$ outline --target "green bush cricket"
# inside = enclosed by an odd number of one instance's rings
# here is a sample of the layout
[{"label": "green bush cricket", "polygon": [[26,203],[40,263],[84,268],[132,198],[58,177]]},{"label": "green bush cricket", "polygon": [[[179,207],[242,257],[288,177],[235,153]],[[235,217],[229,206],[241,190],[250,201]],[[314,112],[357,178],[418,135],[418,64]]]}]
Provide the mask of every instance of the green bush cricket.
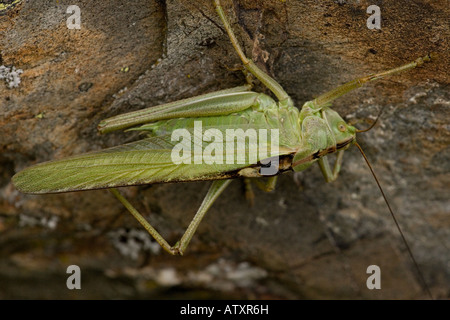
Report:
[{"label": "green bush cricket", "polygon": [[[277,99],[277,102],[267,95],[251,91],[249,85],[211,93],[106,119],[98,125],[100,132],[105,133],[122,129],[143,131],[149,134],[148,138],[128,144],[92,153],[44,163],[25,169],[14,176],[13,181],[17,189],[25,193],[42,194],[108,188],[168,253],[183,255],[200,222],[213,203],[225,189],[233,178],[256,178],[265,176],[262,171],[270,161],[259,155],[253,163],[247,156],[244,163],[208,164],[174,164],[171,155],[178,142],[172,140],[171,133],[178,129],[185,129],[194,134],[195,121],[201,122],[204,128],[219,128],[223,131],[240,127],[246,129],[265,130],[278,129],[280,133],[277,168],[276,173],[266,177],[262,185],[265,190],[272,190],[275,186],[277,175],[287,171],[303,171],[317,161],[327,182],[338,178],[344,152],[351,145],[356,143],[356,128],[347,124],[330,106],[333,100],[371,81],[402,71],[414,68],[430,60],[430,56],[426,56],[404,66],[351,81],[304,104],[300,111],[294,107],[292,100],[280,85],[245,56],[226,18],[219,1],[214,1],[217,13],[222,21],[233,45],[247,71],[267,87]],[[214,180],[204,200],[182,238],[172,247],[115,188],[123,186],[197,180]],[[337,153],[334,167],[329,166],[327,154]],[[250,151],[251,142],[246,142],[245,151]],[[235,150],[235,156],[239,156],[239,150]],[[202,150],[206,141],[202,141]]]}]

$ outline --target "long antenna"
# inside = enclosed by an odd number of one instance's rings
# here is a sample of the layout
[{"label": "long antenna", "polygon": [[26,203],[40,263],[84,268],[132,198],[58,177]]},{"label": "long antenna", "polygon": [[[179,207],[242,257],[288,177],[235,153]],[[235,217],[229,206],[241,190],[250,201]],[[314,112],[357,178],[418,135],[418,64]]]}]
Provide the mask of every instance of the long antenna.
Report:
[{"label": "long antenna", "polygon": [[384,106],[380,109],[379,113],[376,118],[374,122],[366,129],[360,130],[356,129],[356,133],[361,133],[366,132],[370,130],[375,126],[383,111],[385,106]]},{"label": "long antenna", "polygon": [[418,274],[428,295],[433,299],[433,297],[421,270],[409,246],[403,233],[390,205],[380,184],[374,172],[374,171],[360,145],[356,141],[355,144],[358,148],[361,153],[371,172],[375,180],[387,206],[392,217],[399,232],[411,259],[414,264]]}]

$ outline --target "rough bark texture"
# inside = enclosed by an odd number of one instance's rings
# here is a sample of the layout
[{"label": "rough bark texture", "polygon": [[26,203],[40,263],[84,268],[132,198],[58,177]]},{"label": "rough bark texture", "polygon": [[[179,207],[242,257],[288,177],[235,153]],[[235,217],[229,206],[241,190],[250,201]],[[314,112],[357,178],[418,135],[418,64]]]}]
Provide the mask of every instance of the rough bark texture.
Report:
[{"label": "rough bark texture", "polygon": [[[96,127],[101,119],[121,113],[242,84],[246,80],[241,72],[233,70],[240,63],[209,1],[168,0],[164,1],[25,1],[0,18],[0,65],[11,65],[24,70],[19,87],[10,89],[0,82],[0,298],[280,298],[284,299],[319,298],[405,299],[426,298],[419,279],[370,172],[355,147],[346,152],[339,179],[327,185],[316,165],[303,173],[282,175],[275,191],[267,194],[255,189],[255,204],[251,209],[243,196],[243,183],[235,180],[207,214],[184,257],[172,257],[158,249],[138,224],[106,190],[39,196],[20,195],[9,181],[14,173],[32,164],[120,144],[138,138],[132,133],[97,134]],[[371,84],[336,101],[333,108],[364,129],[384,107],[378,125],[357,137],[371,162],[435,298],[450,298],[450,224],[449,213],[450,157],[448,67],[449,8],[447,0],[351,1],[239,1],[223,1],[234,29],[248,56],[281,83],[299,108],[306,101],[354,78],[400,65],[433,51],[441,56],[424,67]],[[186,183],[127,188],[126,195],[173,244],[182,234],[199,205],[209,183]],[[366,8],[373,3],[381,7],[382,30],[368,30]],[[81,9],[81,30],[69,30],[66,25],[68,4],[77,4]],[[67,266],[80,265],[82,290],[67,290]],[[381,267],[381,290],[369,290],[366,286],[368,265]],[[255,90],[267,92],[259,84]]]}]

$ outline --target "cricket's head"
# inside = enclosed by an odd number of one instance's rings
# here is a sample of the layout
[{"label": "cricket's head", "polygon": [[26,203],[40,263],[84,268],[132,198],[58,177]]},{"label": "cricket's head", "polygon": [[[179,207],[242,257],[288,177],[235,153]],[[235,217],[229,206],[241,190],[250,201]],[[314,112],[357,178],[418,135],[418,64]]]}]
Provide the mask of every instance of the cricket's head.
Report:
[{"label": "cricket's head", "polygon": [[346,123],[342,117],[335,111],[325,106],[321,111],[322,118],[326,121],[334,137],[336,142],[336,146],[337,150],[342,149],[348,147],[351,142],[355,141],[357,129],[354,127]]},{"label": "cricket's head", "polygon": [[302,125],[304,132],[303,138],[308,142],[308,147],[302,148],[295,154],[292,163],[292,168],[296,171],[301,171],[307,168],[316,160],[321,157],[339,150],[345,150],[354,142],[356,142],[356,137],[357,129],[346,123],[338,113],[327,106],[314,110],[307,103],[302,110],[300,116],[303,120]]}]

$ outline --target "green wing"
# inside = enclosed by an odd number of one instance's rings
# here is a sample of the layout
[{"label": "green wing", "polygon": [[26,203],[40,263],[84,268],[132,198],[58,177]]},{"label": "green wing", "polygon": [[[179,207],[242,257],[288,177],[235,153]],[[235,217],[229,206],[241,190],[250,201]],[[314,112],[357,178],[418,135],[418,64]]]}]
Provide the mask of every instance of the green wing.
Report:
[{"label": "green wing", "polygon": [[[251,139],[246,139],[244,143],[236,144],[232,152],[233,161],[228,161],[226,146],[209,153],[202,152],[212,144],[213,140],[206,142],[201,139],[196,141],[195,125],[197,121],[202,122],[202,130],[216,129],[222,133],[224,141],[228,129],[280,129],[280,143],[278,156],[293,153],[299,140],[293,134],[300,131],[292,128],[292,123],[283,120],[288,118],[286,110],[278,110],[276,104],[270,104],[272,108],[260,110],[248,108],[244,111],[225,116],[214,116],[194,118],[180,118],[163,120],[141,126],[134,129],[153,134],[151,137],[128,144],[68,158],[39,164],[26,169],[16,174],[12,180],[17,189],[25,193],[53,193],[96,189],[145,184],[168,182],[224,179],[239,176],[237,170],[253,165],[270,156],[277,156],[272,151],[269,136],[265,146]],[[183,129],[188,131],[192,139],[188,142],[191,148],[182,151],[182,158],[190,155],[191,162],[177,164],[172,159],[172,153],[184,140],[172,141],[172,132],[176,129]],[[200,165],[194,162],[200,150],[203,159]],[[219,153],[222,163],[216,160]],[[243,154],[245,159],[241,162]]]},{"label": "green wing", "polygon": [[25,193],[52,193],[95,189],[176,181],[208,180],[226,178],[225,172],[235,170],[248,165],[244,164],[239,165],[235,164],[208,165],[202,164],[175,164],[171,158],[172,149],[178,142],[170,142],[170,136],[159,136],[145,139],[120,146],[59,160],[42,163],[28,168],[16,174],[12,180],[17,189]]},{"label": "green wing", "polygon": [[[35,194],[64,192],[97,189],[124,186],[169,182],[224,179],[238,176],[235,171],[261,161],[261,157],[257,157],[256,161],[250,161],[248,154],[251,149],[257,147],[247,140],[244,146],[246,150],[234,149],[234,160],[232,164],[226,164],[226,150],[223,150],[223,164],[214,162],[210,164],[204,163],[208,160],[203,153],[202,164],[194,164],[195,149],[195,141],[191,146],[190,156],[191,164],[176,164],[172,159],[172,149],[181,142],[172,141],[169,134],[148,138],[120,146],[54,161],[45,162],[25,169],[14,176],[12,180],[17,189],[22,192]],[[238,154],[246,154],[245,162],[241,164],[237,163],[236,158]],[[285,154],[291,150],[281,148],[278,153]],[[204,150],[206,144],[204,141],[200,150]]]}]

